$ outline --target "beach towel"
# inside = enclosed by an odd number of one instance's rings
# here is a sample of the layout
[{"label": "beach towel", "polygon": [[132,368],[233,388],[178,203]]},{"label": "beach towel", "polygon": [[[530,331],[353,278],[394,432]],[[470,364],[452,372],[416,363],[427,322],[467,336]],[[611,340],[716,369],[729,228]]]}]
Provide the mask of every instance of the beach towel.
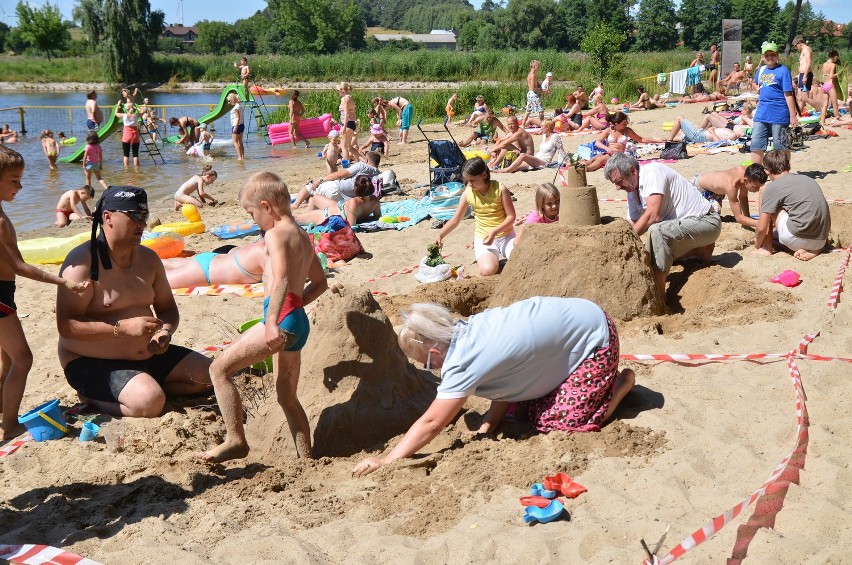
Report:
[{"label": "beach towel", "polygon": [[85,565],[102,565],[95,561],[64,550],[59,548],[45,545],[22,544],[20,545],[0,545],[0,560],[6,560],[11,563],[33,565],[52,564]]},{"label": "beach towel", "polygon": [[225,294],[238,295],[236,296],[255,298],[264,296],[263,287],[263,283],[255,283],[251,284],[234,284],[203,286],[199,286],[176,289],[171,289],[174,296],[219,296]]},{"label": "beach towel", "polygon": [[670,92],[676,94],[684,94],[686,90],[687,69],[684,69],[675,71],[670,74]]},{"label": "beach towel", "polygon": [[686,86],[688,87],[696,85],[701,82],[701,66],[694,66],[687,69]]},{"label": "beach towel", "polygon": [[356,224],[353,229],[360,232],[377,231],[388,229],[401,230],[414,225],[427,218],[430,214],[432,209],[432,205],[430,197],[428,195],[419,200],[409,199],[389,202],[385,201],[381,203],[381,210],[382,216],[390,216],[395,217],[404,216],[410,219],[404,222],[387,224],[382,222],[374,221]]}]

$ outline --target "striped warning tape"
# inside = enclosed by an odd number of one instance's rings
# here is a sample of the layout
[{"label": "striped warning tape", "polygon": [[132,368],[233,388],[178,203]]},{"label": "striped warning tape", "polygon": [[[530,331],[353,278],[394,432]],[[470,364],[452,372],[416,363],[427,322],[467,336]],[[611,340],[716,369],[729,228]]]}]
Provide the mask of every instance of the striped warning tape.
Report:
[{"label": "striped warning tape", "polygon": [[5,560],[13,564],[30,565],[101,565],[100,563],[73,553],[55,547],[44,545],[23,544],[21,545],[0,545],[0,560]]},{"label": "striped warning tape", "polygon": [[218,296],[224,294],[231,294],[244,297],[256,298],[264,296],[262,283],[255,283],[251,284],[237,284],[198,286],[177,289],[173,289],[172,292],[175,296]]},{"label": "striped warning tape", "polygon": [[[367,280],[366,282],[375,282],[381,279],[390,278],[398,275],[411,273],[419,268],[419,263],[409,267],[387,273]],[[453,254],[449,253],[441,256],[445,259],[451,256]],[[372,294],[376,294],[375,292]]]},{"label": "striped warning tape", "polygon": [[846,268],[848,267],[850,260],[850,256],[852,256],[852,244],[847,249],[839,268],[831,290],[829,296],[827,304],[829,309],[835,309],[839,300],[840,293],[843,285],[843,280]]},{"label": "striped warning tape", "polygon": [[[650,561],[646,559],[643,563],[647,565],[657,564],[664,565],[672,562],[711,537],[732,521],[747,508],[767,494],[772,494],[788,486],[790,482],[798,482],[798,471],[804,467],[804,460],[809,439],[808,432],[809,421],[807,417],[806,398],[802,384],[801,375],[795,361],[796,356],[807,351],[807,345],[819,334],[811,334],[804,337],[798,348],[787,354],[788,368],[796,397],[796,411],[797,417],[796,442],[793,449],[775,468],[768,479],[756,490],[736,505],[706,523],[674,547],[665,555]],[[756,528],[752,531],[746,530],[742,533],[738,532],[735,550],[740,550],[744,557],[745,548],[754,536]],[[780,499],[782,504],[776,504],[769,508],[761,508],[759,502],[754,515],[780,511],[784,499]]]}]

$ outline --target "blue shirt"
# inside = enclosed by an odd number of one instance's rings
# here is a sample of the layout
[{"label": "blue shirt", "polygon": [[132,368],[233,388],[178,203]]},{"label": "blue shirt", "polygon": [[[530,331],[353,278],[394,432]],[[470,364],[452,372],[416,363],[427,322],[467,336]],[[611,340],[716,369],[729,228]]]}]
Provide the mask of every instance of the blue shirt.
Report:
[{"label": "blue shirt", "polygon": [[753,118],[755,122],[789,125],[790,121],[790,112],[787,105],[785,93],[793,93],[792,79],[789,69],[785,66],[780,64],[776,67],[771,69],[766,66],[761,67],[755,75],[755,83],[760,87],[759,96],[759,102]]},{"label": "blue shirt", "polygon": [[494,308],[470,317],[468,322],[459,322],[441,371],[441,382],[437,390],[437,399],[452,399],[475,395],[489,399],[514,402],[541,398],[554,390],[583,362],[601,348],[609,345],[609,332],[605,316],[601,308],[592,302],[577,298],[533,297],[505,307]]}]

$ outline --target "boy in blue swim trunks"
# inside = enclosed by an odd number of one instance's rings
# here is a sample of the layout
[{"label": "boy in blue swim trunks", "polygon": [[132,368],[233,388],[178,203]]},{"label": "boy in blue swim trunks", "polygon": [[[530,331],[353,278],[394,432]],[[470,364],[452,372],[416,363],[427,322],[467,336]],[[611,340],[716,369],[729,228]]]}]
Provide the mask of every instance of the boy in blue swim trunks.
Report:
[{"label": "boy in blue swim trunks", "polygon": [[266,257],[264,264],[264,323],[255,325],[213,362],[210,373],[226,429],[226,438],[222,444],[197,456],[212,463],[245,457],[250,452],[244,430],[241,397],[232,379],[238,370],[256,363],[275,353],[274,370],[279,403],[284,411],[299,457],[312,458],[310,430],[307,416],[296,395],[301,363],[300,351],[306,342],[310,329],[303,307],[318,298],[328,287],[322,267],[307,233],[301,229],[292,216],[289,193],[286,184],[272,172],[259,172],[250,177],[239,193],[240,203],[265,233]]}]

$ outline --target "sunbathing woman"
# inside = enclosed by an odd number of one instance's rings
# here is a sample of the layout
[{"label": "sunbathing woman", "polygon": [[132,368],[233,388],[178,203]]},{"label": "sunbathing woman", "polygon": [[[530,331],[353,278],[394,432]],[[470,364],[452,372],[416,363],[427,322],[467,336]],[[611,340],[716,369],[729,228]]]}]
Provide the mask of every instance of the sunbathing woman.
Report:
[{"label": "sunbathing woman", "polygon": [[311,223],[320,224],[330,216],[337,215],[342,216],[352,225],[370,220],[378,220],[381,215],[380,201],[374,194],[374,187],[369,176],[365,175],[358,175],[355,180],[354,188],[356,196],[352,198],[336,201],[317,193],[311,197],[308,208],[294,209],[293,213],[296,220],[300,225],[306,225]]},{"label": "sunbathing woman", "polygon": [[640,95],[639,99],[634,103],[630,105],[630,110],[648,110],[665,107],[665,104],[659,100],[659,95],[655,95],[650,97],[643,86],[639,86],[637,89]]},{"label": "sunbathing woman", "polygon": [[754,108],[751,104],[747,103],[742,106],[742,111],[741,116],[731,119],[717,112],[713,112],[705,116],[699,126],[700,129],[719,128],[726,128],[733,131],[741,136],[745,134],[745,128],[753,126],[752,115]]},{"label": "sunbathing woman", "polygon": [[563,109],[563,117],[564,115],[569,122],[565,125],[572,130],[576,130],[580,128],[583,122],[583,117],[582,106],[573,93],[565,96],[566,105]]},{"label": "sunbathing woman", "polygon": [[228,284],[248,284],[261,282],[266,254],[264,240],[259,241],[231,249],[225,253],[200,253],[190,257],[167,259],[163,260],[170,288],[184,288],[196,286]]},{"label": "sunbathing woman", "polygon": [[584,162],[587,172],[595,171],[605,166],[610,156],[619,153],[623,153],[627,148],[628,141],[632,140],[638,143],[665,143],[664,139],[642,137],[629,127],[629,117],[622,112],[616,112],[609,121],[612,125],[601,133],[595,143],[595,148],[604,152]]},{"label": "sunbathing woman", "polygon": [[565,154],[560,136],[554,133],[554,120],[547,119],[542,122],[542,140],[538,152],[533,155],[522,153],[505,169],[496,169],[492,172],[499,173],[513,173],[521,169],[528,170],[531,168],[548,166],[553,163],[560,164],[565,157]]},{"label": "sunbathing woman", "polygon": [[486,112],[490,107],[485,103],[483,95],[478,95],[475,100],[473,111],[464,124],[470,127],[475,127],[479,124],[484,121]]},{"label": "sunbathing woman", "polygon": [[680,100],[681,103],[704,103],[714,101],[722,101],[727,100],[726,89],[723,85],[719,85],[716,90],[708,94],[705,92],[702,83],[695,84],[694,95],[682,97]]},{"label": "sunbathing woman", "polygon": [[598,94],[593,99],[593,108],[583,113],[584,118],[579,129],[584,129],[589,128],[599,130],[603,130],[609,128],[608,118],[609,120],[609,109],[603,101],[602,95]]}]

